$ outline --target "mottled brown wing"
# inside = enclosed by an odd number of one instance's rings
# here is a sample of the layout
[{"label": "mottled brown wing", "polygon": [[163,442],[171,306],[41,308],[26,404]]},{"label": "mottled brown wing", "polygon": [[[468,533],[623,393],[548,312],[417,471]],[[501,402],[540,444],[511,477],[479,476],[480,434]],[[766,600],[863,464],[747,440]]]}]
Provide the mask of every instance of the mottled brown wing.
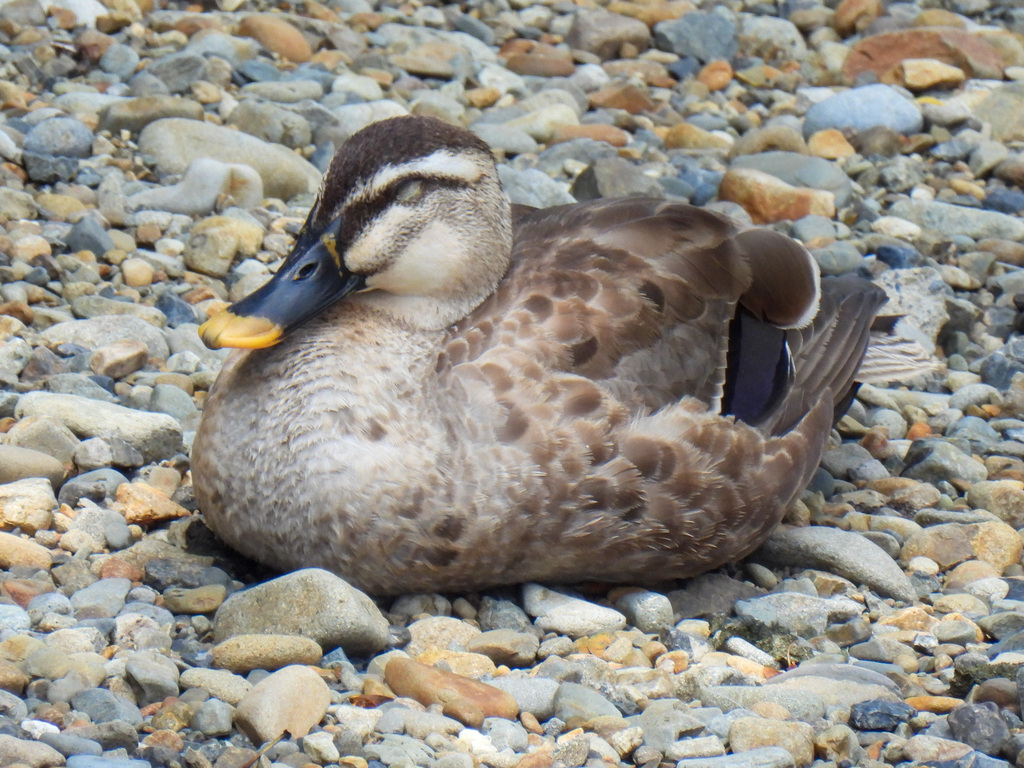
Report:
[{"label": "mottled brown wing", "polygon": [[[456,328],[443,365],[469,361],[494,345],[511,346],[542,367],[595,379],[633,410],[653,410],[690,395],[715,408],[722,392],[729,322],[740,300],[771,321],[789,325],[794,317],[809,316],[816,299],[817,276],[808,253],[788,239],[767,230],[739,231],[730,219],[700,208],[645,199],[626,199],[540,210],[517,209],[515,223],[516,238],[512,265],[499,290]],[[751,234],[761,246],[752,256]]]}]

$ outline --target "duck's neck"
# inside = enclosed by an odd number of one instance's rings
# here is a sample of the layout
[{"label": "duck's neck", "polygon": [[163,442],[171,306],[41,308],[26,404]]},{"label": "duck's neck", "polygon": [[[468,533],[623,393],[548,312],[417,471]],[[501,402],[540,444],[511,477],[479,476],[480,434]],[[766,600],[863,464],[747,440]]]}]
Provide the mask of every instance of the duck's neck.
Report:
[{"label": "duck's neck", "polygon": [[446,297],[442,299],[431,297],[395,295],[379,291],[373,291],[350,297],[348,301],[365,308],[374,316],[398,329],[404,329],[429,332],[441,332],[467,315],[482,302],[483,298],[476,296]]}]

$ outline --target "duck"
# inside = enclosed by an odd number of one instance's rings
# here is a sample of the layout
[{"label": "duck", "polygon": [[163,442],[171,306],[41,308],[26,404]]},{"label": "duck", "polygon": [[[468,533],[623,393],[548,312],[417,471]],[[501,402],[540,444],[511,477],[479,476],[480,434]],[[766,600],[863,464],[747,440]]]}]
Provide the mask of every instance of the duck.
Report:
[{"label": "duck", "polygon": [[459,593],[529,582],[645,585],[687,578],[746,557],[766,539],[815,473],[834,424],[848,403],[883,291],[864,278],[822,278],[813,256],[798,242],[769,229],[742,226],[721,213],[666,199],[603,199],[542,209],[513,206],[503,190],[492,151],[475,133],[434,118],[407,115],[377,122],[353,134],[336,152],[293,249],[266,284],[200,326],[208,348],[234,348],[209,393],[194,441],[191,470],[197,505],[210,529],[233,549],[277,571],[326,568],[368,594]]}]

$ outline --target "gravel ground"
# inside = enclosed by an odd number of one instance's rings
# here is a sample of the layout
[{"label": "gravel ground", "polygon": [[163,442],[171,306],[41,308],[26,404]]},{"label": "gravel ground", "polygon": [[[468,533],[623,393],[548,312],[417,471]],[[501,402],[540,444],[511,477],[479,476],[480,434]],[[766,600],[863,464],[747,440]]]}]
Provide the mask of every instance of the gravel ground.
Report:
[{"label": "gravel ground", "polygon": [[[336,0],[283,5],[225,0],[216,8],[140,0],[0,0],[0,628],[0,764],[97,768],[291,766],[421,766],[441,768],[882,766],[1024,766],[1021,693],[1024,659],[1024,326],[1024,7],[1014,0],[792,0],[788,2],[659,0],[473,0],[462,5]],[[239,559],[212,539],[194,505],[187,451],[223,355],[199,344],[196,324],[261,284],[286,255],[336,144],[373,120],[406,113],[434,115],[469,127],[496,149],[503,181],[514,201],[537,205],[637,194],[689,200],[790,234],[810,247],[825,274],[860,272],[886,288],[902,334],[920,343],[937,367],[915,380],[863,387],[811,486],[767,544],[744,563],[655,591],[627,588],[550,589],[537,585],[470,595],[412,595],[377,603],[329,573],[312,569],[278,577]]]}]

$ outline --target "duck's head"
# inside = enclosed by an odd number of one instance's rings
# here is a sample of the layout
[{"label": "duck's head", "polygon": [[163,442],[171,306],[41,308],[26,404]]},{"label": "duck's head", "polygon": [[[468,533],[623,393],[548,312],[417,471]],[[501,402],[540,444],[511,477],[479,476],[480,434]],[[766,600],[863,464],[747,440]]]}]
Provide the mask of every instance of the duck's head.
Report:
[{"label": "duck's head", "polygon": [[487,145],[472,133],[431,117],[399,117],[375,123],[353,135],[337,152],[323,180],[317,199],[293,248],[276,274],[261,288],[204,323],[199,332],[207,347],[265,348],[346,296],[384,311],[412,327],[433,330],[444,328],[468,314],[492,292],[507,269],[512,243],[510,205],[498,181],[494,160]]}]

